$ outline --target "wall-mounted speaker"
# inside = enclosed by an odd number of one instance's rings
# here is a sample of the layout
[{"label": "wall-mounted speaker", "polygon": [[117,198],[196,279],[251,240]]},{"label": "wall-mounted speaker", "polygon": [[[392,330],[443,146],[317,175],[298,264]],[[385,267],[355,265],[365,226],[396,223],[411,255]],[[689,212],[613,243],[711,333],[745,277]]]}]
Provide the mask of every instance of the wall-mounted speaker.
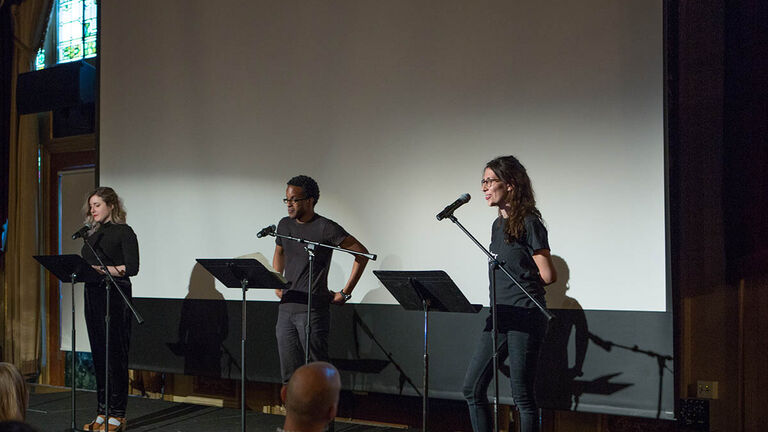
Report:
[{"label": "wall-mounted speaker", "polygon": [[17,85],[17,108],[20,114],[26,114],[49,111],[61,108],[73,107],[94,102],[95,98],[95,81],[96,73],[95,68],[84,60],[61,64],[47,69],[19,74]]}]

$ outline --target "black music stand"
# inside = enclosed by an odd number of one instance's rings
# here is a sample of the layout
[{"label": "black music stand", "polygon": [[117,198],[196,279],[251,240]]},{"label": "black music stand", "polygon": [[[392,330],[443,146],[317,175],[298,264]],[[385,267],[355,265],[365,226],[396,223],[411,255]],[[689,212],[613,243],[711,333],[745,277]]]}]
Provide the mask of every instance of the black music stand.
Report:
[{"label": "black music stand", "polygon": [[75,295],[75,283],[99,283],[104,277],[93,269],[81,256],[74,254],[68,254],[66,255],[39,255],[34,257],[40,264],[55,276],[63,283],[67,282],[71,283],[71,312],[72,316],[71,343],[71,427],[68,431],[77,431],[75,415],[76,411],[76,385],[75,381],[76,373],[76,360]]},{"label": "black music stand", "polygon": [[246,346],[246,293],[249,288],[260,289],[285,289],[285,282],[281,275],[266,267],[256,259],[250,258],[229,258],[225,259],[196,259],[207,271],[228,288],[238,288],[242,290],[241,342],[241,431],[246,432],[246,400],[245,396]]},{"label": "black music stand", "polygon": [[424,361],[422,423],[422,432],[427,432],[428,402],[428,370],[429,366],[428,347],[428,325],[429,311],[468,313],[476,313],[482,309],[482,305],[471,305],[445,271],[372,271],[375,275],[402,306],[407,310],[422,310],[424,314]]}]

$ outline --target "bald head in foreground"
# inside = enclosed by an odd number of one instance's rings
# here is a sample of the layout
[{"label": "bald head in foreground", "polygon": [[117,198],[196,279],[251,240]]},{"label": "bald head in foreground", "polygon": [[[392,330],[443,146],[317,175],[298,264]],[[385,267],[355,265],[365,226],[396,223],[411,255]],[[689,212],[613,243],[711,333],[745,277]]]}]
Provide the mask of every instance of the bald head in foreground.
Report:
[{"label": "bald head in foreground", "polygon": [[338,370],[331,364],[324,362],[313,362],[298,368],[291,377],[287,385],[282,388],[281,395],[286,411],[286,419],[282,429],[287,432],[321,432],[330,421],[336,416],[341,384]]}]

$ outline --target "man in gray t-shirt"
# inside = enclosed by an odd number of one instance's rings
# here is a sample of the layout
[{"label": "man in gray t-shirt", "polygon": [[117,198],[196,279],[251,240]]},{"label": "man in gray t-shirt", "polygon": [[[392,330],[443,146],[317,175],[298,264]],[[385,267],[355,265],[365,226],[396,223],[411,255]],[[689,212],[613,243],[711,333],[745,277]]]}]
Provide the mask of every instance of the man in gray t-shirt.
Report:
[{"label": "man in gray t-shirt", "polygon": [[[288,282],[288,289],[276,291],[276,295],[281,299],[276,327],[276,334],[280,359],[282,382],[287,383],[294,371],[304,363],[306,346],[305,328],[307,320],[307,296],[309,280],[308,254],[303,243],[277,237],[272,267],[285,275]],[[319,198],[318,184],[310,177],[301,175],[292,178],[287,183],[285,202],[288,214],[278,224],[276,233],[340,247],[367,254],[367,248],[335,222],[314,212],[314,208]],[[311,328],[309,352],[311,361],[328,361],[328,337],[330,320],[329,303],[341,305],[348,301],[368,261],[365,257],[356,255],[352,270],[345,287],[336,293],[328,290],[327,278],[333,250],[321,247],[315,249],[313,267]]]}]

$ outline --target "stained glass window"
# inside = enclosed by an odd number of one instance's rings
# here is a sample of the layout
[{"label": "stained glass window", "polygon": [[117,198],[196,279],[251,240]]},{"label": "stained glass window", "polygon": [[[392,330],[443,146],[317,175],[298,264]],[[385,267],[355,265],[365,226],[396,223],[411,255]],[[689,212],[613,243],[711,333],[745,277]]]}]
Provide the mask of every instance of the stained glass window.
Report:
[{"label": "stained glass window", "polygon": [[40,48],[37,53],[35,61],[35,70],[40,70],[45,68],[45,50],[44,48]]},{"label": "stained glass window", "polygon": [[97,31],[96,8],[96,0],[58,0],[58,26],[57,37],[58,62],[62,63],[96,56],[96,37]]}]

